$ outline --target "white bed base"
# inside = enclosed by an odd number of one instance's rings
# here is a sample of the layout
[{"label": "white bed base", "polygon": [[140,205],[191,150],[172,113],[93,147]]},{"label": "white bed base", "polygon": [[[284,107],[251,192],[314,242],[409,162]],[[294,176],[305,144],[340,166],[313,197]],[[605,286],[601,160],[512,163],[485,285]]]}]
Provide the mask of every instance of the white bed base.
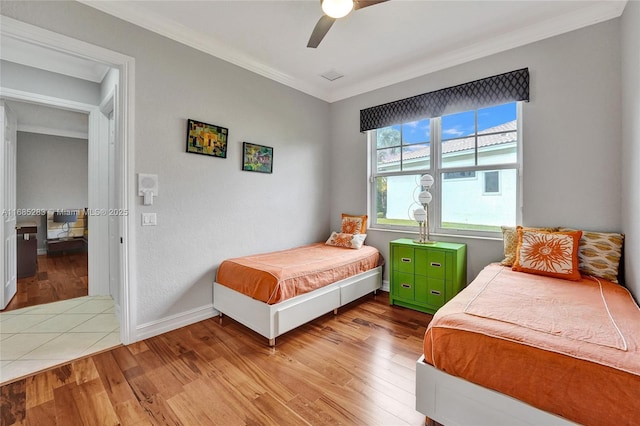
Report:
[{"label": "white bed base", "polygon": [[276,337],[329,312],[337,313],[337,309],[369,293],[373,293],[380,289],[382,282],[382,266],[373,269],[334,283],[318,289],[275,304],[270,305],[252,298],[218,283],[214,281],[213,288],[213,305],[220,313],[228,316],[268,339],[270,346],[274,346]]},{"label": "white bed base", "polygon": [[480,386],[442,371],[425,362],[423,355],[416,363],[416,410],[423,414],[430,419],[448,426],[489,425],[493,426],[500,425],[510,426],[523,425],[576,425],[565,419],[541,410],[509,396]]}]

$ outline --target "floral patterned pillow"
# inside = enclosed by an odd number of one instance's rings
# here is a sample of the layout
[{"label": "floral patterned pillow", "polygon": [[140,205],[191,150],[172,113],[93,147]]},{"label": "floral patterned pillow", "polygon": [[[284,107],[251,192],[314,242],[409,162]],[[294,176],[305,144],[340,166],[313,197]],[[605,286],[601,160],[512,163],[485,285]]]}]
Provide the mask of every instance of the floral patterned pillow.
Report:
[{"label": "floral patterned pillow", "polygon": [[363,234],[366,232],[366,228],[368,216],[366,215],[356,216],[343,213],[342,216],[342,221],[341,232],[344,233],[359,234]]},{"label": "floral patterned pillow", "polygon": [[[516,251],[518,243],[518,235],[516,227],[501,226],[503,237],[504,253],[504,259],[499,263],[502,265],[512,267],[516,257]],[[532,230],[538,230],[543,231],[554,232],[560,229],[552,227],[542,228],[527,228],[523,227],[523,229]]]},{"label": "floral patterned pillow", "polygon": [[517,227],[518,243],[515,260],[512,269],[517,271],[571,280],[581,280],[581,275],[579,270],[578,253],[582,231],[557,232],[533,231]]},{"label": "floral patterned pillow", "polygon": [[360,249],[363,245],[367,234],[361,234],[343,233],[333,232],[329,238],[326,242],[326,245],[355,249]]}]

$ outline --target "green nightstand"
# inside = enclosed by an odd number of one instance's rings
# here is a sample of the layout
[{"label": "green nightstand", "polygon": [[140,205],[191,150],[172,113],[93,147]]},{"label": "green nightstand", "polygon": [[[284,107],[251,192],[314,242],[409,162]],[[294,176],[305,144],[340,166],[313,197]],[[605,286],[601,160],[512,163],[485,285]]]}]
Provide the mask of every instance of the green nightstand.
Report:
[{"label": "green nightstand", "polygon": [[428,313],[434,313],[466,286],[466,244],[439,242],[431,244],[419,244],[410,239],[399,239],[390,242],[390,304],[409,308]]}]

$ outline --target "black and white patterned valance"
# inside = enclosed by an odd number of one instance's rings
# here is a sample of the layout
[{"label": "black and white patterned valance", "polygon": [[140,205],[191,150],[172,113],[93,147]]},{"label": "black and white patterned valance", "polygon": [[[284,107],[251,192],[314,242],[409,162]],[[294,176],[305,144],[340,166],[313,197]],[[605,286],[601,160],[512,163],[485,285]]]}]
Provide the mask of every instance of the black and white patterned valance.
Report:
[{"label": "black and white patterned valance", "polygon": [[498,75],[408,98],[369,108],[360,111],[360,132],[381,128],[396,124],[427,118],[434,117],[516,101],[529,101],[529,72],[526,68]]}]

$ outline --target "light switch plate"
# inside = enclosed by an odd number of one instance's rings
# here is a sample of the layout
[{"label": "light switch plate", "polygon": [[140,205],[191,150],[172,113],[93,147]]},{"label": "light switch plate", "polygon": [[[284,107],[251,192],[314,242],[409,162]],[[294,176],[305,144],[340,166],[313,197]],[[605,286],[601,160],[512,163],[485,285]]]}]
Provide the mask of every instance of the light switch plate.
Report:
[{"label": "light switch plate", "polygon": [[156,226],[157,224],[157,218],[156,213],[142,213],[142,226]]}]

